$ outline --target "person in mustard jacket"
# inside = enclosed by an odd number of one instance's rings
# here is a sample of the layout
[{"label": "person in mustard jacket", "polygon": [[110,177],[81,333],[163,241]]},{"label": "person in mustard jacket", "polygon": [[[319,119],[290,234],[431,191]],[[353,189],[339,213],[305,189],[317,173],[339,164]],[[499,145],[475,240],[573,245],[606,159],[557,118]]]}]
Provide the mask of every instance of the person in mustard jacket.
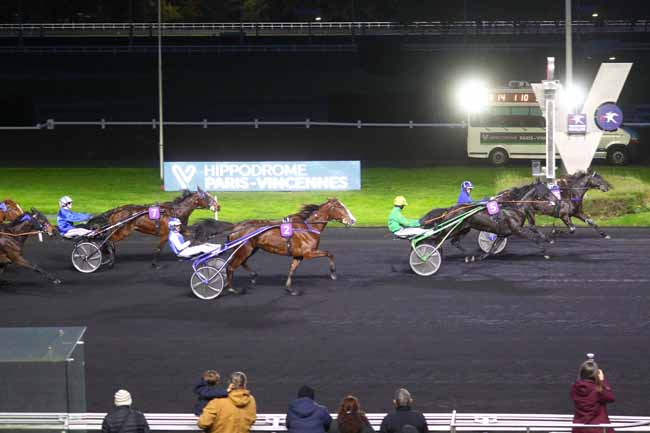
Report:
[{"label": "person in mustard jacket", "polygon": [[236,372],[231,374],[227,398],[219,398],[211,400],[205,407],[197,423],[199,428],[209,433],[248,433],[256,418],[256,402],[254,398],[246,387],[247,381],[246,375],[242,372]]}]

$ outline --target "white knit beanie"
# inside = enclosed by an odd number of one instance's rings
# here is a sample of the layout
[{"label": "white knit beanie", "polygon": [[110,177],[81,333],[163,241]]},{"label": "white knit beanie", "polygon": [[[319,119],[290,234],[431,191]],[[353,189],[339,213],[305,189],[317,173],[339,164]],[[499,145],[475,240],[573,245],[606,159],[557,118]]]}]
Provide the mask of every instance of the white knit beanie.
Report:
[{"label": "white knit beanie", "polygon": [[132,402],[132,399],[130,393],[126,390],[120,389],[122,390],[117,391],[114,396],[114,402],[115,406],[131,406]]}]

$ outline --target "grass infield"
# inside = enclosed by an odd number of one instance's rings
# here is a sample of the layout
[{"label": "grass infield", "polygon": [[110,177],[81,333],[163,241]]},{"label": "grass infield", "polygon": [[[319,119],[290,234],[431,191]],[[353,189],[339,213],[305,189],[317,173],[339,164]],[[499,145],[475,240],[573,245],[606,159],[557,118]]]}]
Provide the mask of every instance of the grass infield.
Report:
[{"label": "grass infield", "polygon": [[[443,167],[408,169],[386,168],[362,168],[362,191],[314,192],[222,192],[216,194],[223,207],[218,218],[234,222],[252,218],[280,218],[297,210],[301,204],[322,202],[329,197],[335,196],[342,200],[354,214],[360,226],[384,226],[395,195],[405,195],[409,203],[404,212],[407,217],[420,217],[434,207],[448,207],[455,203],[462,180],[470,179],[476,187],[472,195],[477,199],[507,188],[524,184],[532,181],[529,168],[507,168],[448,166]],[[179,194],[160,191],[157,169],[109,168],[61,168],[1,168],[0,173],[0,199],[12,198],[26,208],[34,207],[51,216],[58,211],[58,197],[69,194],[74,200],[73,210],[95,214],[123,204],[142,204],[169,200]],[[603,225],[620,226],[650,226],[650,168],[642,167],[612,168],[604,167],[598,169],[615,188],[609,192],[588,191],[584,208]],[[192,219],[212,217],[210,211],[198,210],[193,213]],[[540,223],[560,222],[549,218],[543,218]]]}]

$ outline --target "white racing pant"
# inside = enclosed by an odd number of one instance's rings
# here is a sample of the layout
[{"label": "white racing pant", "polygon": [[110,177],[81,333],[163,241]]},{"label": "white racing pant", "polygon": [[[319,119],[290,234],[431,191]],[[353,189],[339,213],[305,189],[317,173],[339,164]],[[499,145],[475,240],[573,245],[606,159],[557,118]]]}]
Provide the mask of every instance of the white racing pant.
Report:
[{"label": "white racing pant", "polygon": [[184,249],[178,253],[178,257],[185,258],[192,257],[199,254],[211,252],[220,248],[222,246],[219,244],[204,243],[200,245],[190,246]]},{"label": "white racing pant", "polygon": [[80,236],[84,236],[93,231],[88,229],[82,228],[75,228],[68,230],[63,236],[66,238],[70,239],[75,238]]},{"label": "white racing pant", "polygon": [[402,238],[408,238],[420,235],[428,231],[425,229],[418,227],[409,227],[407,228],[402,228],[399,230],[393,233],[396,236]]}]

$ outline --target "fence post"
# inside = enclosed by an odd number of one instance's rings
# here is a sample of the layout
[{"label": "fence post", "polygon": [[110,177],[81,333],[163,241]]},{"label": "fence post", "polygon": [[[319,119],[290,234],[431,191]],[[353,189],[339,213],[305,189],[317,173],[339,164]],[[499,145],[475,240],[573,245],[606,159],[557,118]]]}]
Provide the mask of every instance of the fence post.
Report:
[{"label": "fence post", "polygon": [[104,118],[101,118],[100,122],[101,128],[102,129],[106,129],[106,122]]},{"label": "fence post", "polygon": [[409,128],[412,129],[413,129],[413,122],[411,119],[409,122]]},{"label": "fence post", "polygon": [[360,129],[361,129],[362,125],[361,120],[358,120],[357,123],[357,128]]},{"label": "fence post", "polygon": [[203,128],[206,129],[207,129],[208,125],[207,120],[205,117],[203,120]]},{"label": "fence post", "polygon": [[46,123],[47,125],[47,129],[49,130],[53,130],[55,127],[55,123],[54,119],[47,119]]},{"label": "fence post", "polygon": [[254,126],[256,129],[259,128],[259,122],[257,118],[255,118],[254,121]]},{"label": "fence post", "polygon": [[308,130],[310,127],[310,120],[308,117],[305,122],[305,125]]},{"label": "fence post", "polygon": [[152,120],[152,129],[156,129],[156,120],[154,117]]}]

